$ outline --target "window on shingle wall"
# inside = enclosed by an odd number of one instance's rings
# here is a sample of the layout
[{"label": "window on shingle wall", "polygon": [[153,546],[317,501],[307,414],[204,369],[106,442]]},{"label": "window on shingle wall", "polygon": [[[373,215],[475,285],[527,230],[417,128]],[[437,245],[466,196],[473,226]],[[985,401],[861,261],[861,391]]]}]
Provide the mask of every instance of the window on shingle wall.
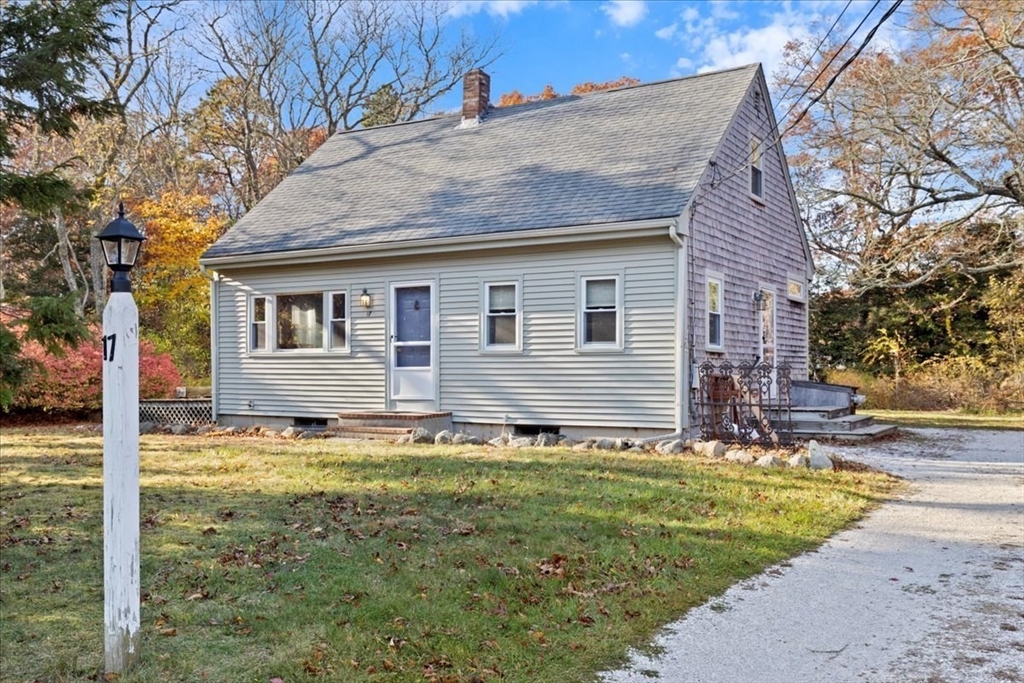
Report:
[{"label": "window on shingle wall", "polygon": [[763,141],[756,137],[752,137],[750,147],[750,193],[755,197],[763,200],[764,196],[763,152],[764,148]]},{"label": "window on shingle wall", "polygon": [[710,350],[721,351],[724,347],[724,277],[719,273],[707,273],[705,283],[707,317],[706,326],[706,347]]}]

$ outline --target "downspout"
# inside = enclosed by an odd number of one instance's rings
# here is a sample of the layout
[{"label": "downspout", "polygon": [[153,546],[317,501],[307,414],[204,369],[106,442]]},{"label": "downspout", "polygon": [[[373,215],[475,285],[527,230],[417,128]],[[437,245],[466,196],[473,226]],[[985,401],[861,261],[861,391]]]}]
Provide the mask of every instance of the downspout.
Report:
[{"label": "downspout", "polygon": [[689,349],[687,343],[687,303],[689,294],[688,287],[688,259],[690,226],[689,225],[689,204],[677,219],[669,223],[669,237],[678,246],[676,270],[677,276],[677,292],[675,324],[675,356],[676,360],[675,405],[676,426],[678,434],[685,435],[689,424],[689,400],[690,366]]},{"label": "downspout", "polygon": [[218,272],[208,269],[200,263],[200,272],[210,280],[210,323],[211,345],[211,418],[214,423],[218,421],[219,381],[218,326],[218,305],[220,277]]}]

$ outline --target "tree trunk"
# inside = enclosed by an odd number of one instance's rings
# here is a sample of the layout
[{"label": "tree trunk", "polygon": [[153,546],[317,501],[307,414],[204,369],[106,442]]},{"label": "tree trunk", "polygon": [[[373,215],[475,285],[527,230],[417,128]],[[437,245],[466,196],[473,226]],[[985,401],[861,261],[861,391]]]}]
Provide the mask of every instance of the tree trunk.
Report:
[{"label": "tree trunk", "polygon": [[94,296],[95,311],[98,313],[104,309],[107,299],[106,270],[106,263],[103,253],[102,246],[96,238],[90,240],[90,262],[92,281],[92,289]]},{"label": "tree trunk", "polygon": [[[61,265],[63,275],[70,293],[75,294],[74,311],[80,317],[84,315],[85,304],[89,295],[89,287],[73,249],[63,211],[59,208],[54,208],[53,215],[55,220],[54,225],[57,236],[57,252]],[[79,275],[81,275],[81,285],[79,281]]]}]

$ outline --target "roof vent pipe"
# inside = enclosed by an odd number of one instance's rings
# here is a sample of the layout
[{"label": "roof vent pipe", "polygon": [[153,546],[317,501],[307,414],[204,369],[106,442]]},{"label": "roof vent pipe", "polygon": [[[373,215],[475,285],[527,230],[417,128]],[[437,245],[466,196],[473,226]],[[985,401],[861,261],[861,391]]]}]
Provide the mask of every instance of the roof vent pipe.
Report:
[{"label": "roof vent pipe", "polygon": [[481,69],[470,70],[464,77],[463,82],[464,91],[463,98],[462,119],[464,123],[471,121],[478,122],[489,108],[490,76]]}]

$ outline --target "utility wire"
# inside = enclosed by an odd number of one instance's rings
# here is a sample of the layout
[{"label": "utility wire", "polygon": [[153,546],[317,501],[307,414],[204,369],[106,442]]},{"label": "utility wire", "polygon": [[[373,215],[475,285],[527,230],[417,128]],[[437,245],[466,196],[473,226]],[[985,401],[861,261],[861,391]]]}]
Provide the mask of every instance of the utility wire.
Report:
[{"label": "utility wire", "polygon": [[797,81],[818,54],[824,43],[833,32],[852,3],[853,0],[848,0],[845,6],[836,18],[831,26],[812,51],[808,56],[803,65],[790,82],[783,94],[779,97],[779,102],[782,103]]},{"label": "utility wire", "polygon": [[804,117],[808,112],[811,106],[821,100],[838,78],[853,62],[863,51],[871,41],[877,31],[885,21],[895,13],[896,9],[902,4],[903,0],[896,0],[896,2],[891,6],[867,35],[855,52],[841,65],[837,71],[826,84],[822,91],[811,100],[797,118],[787,128],[784,132],[780,134],[779,139],[793,129]]},{"label": "utility wire", "polygon": [[[793,129],[806,115],[809,111],[810,107],[822,99],[840,76],[866,48],[878,30],[898,8],[904,0],[896,0],[868,33],[854,53],[844,62],[816,96],[811,100],[800,114],[786,129],[762,146],[774,145]],[[841,53],[864,24],[881,0],[877,0],[843,44],[812,81],[797,98],[785,115],[786,117],[795,109],[797,104],[824,73],[836,58]],[[711,187],[716,187],[745,169],[756,151],[752,149],[737,167],[711,183]]]}]

